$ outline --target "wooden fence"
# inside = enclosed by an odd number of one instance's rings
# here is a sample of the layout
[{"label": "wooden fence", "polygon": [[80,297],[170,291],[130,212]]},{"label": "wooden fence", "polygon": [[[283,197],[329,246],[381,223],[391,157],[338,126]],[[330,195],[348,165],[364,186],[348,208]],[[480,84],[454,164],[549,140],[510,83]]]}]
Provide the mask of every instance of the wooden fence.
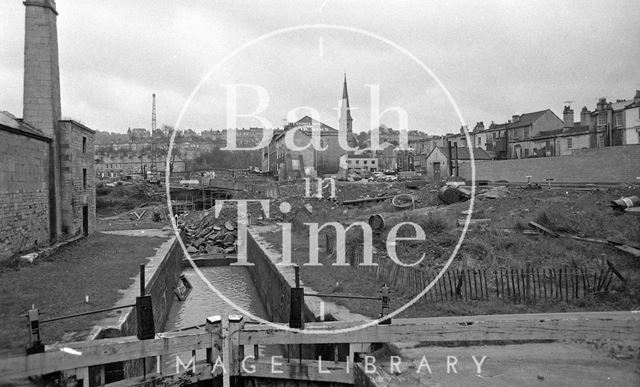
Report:
[{"label": "wooden fence", "polygon": [[[217,367],[219,356],[224,363],[223,384],[229,386],[231,376],[250,378],[273,378],[306,381],[324,381],[348,384],[353,384],[354,357],[344,358],[329,359],[323,368],[333,367],[329,374],[310,364],[309,359],[291,359],[281,364],[282,373],[274,375],[271,364],[259,358],[257,347],[262,345],[357,344],[392,342],[428,342],[494,340],[504,341],[521,340],[618,340],[628,345],[639,345],[640,313],[613,311],[539,314],[528,314],[396,319],[389,325],[375,325],[353,331],[343,331],[347,328],[360,326],[366,321],[319,322],[306,324],[304,328],[314,334],[296,334],[269,325],[249,324],[237,319],[207,319],[206,329],[193,332],[159,333],[153,339],[139,340],[134,336],[70,343],[64,343],[48,346],[46,352],[4,359],[0,363],[0,379],[22,378],[63,371],[66,378],[74,379],[84,386],[105,384],[105,379],[90,380],[88,367],[135,359],[154,358],[161,364],[175,354],[192,353],[195,372],[184,374],[168,374],[160,368],[142,377],[116,382],[111,386],[160,385],[169,378],[186,377],[190,383],[209,380],[222,369]],[[256,366],[255,372],[249,373],[242,365],[245,359],[247,364]],[[206,351],[198,360],[195,351]],[[242,356],[253,348],[254,356]]]},{"label": "wooden fence", "polygon": [[[554,300],[568,301],[584,298],[590,295],[607,293],[615,276],[621,279],[620,275],[610,267],[590,271],[582,267],[565,267],[552,268],[516,268],[493,270],[449,269],[423,298],[423,301],[474,300],[499,300],[516,303],[535,303],[539,301]],[[384,281],[393,288],[407,290],[417,295],[440,273],[432,270],[426,271],[411,267],[402,267],[387,259],[382,259],[377,266],[354,266],[359,270],[363,270]]]}]

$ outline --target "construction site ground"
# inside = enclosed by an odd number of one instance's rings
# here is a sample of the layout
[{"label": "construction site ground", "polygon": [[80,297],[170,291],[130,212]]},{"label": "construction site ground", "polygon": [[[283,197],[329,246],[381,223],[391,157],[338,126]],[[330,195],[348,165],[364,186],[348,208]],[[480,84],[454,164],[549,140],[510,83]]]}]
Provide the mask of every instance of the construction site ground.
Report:
[{"label": "construction site ground", "polygon": [[[18,353],[24,354],[24,345],[28,342],[29,331],[26,313],[32,307],[38,308],[42,319],[46,319],[111,307],[120,299],[122,290],[128,289],[134,281],[139,272],[139,265],[147,262],[161,244],[167,241],[169,237],[115,235],[97,232],[60,248],[47,258],[40,258],[30,263],[18,257],[2,264],[0,268],[0,291],[3,295],[0,306],[3,317],[0,321],[0,342],[2,346],[0,357]],[[105,314],[95,314],[85,316],[41,324],[42,341],[47,344],[86,339],[92,327],[103,318]]]},{"label": "construction site ground", "polygon": [[[587,189],[581,188],[528,190],[517,187],[498,187],[499,198],[493,198],[494,187],[477,187],[472,219],[490,219],[477,226],[470,227],[458,253],[452,262],[451,269],[487,269],[537,267],[580,267],[597,270],[605,266],[607,259],[624,277],[624,282],[615,278],[608,292],[572,300],[543,300],[532,303],[517,303],[505,301],[457,300],[433,301],[423,298],[398,316],[417,317],[512,313],[624,310],[636,310],[640,305],[640,258],[610,246],[566,238],[557,238],[533,232],[527,223],[534,221],[555,231],[575,235],[640,243],[640,218],[616,212],[609,206],[611,200],[639,194],[640,187],[633,185],[621,185],[616,187]],[[465,219],[471,201],[447,205],[439,203],[436,186],[428,185],[415,189],[406,188],[403,182],[384,183],[338,182],[335,201],[329,197],[327,188],[322,199],[305,197],[304,182],[281,186],[281,197],[270,200],[270,216],[267,220],[258,206],[249,206],[252,222],[259,225],[273,225],[260,236],[273,245],[276,251],[281,251],[282,234],[278,222],[291,223],[293,228],[292,245],[292,260],[301,266],[301,278],[305,285],[318,292],[369,296],[377,294],[385,282],[370,273],[350,267],[334,266],[335,256],[324,251],[324,238],[319,238],[321,267],[303,266],[309,259],[308,227],[304,223],[315,222],[319,224],[336,221],[346,226],[357,221],[367,221],[371,214],[382,214],[387,221],[386,231],[374,237],[374,247],[383,254],[375,259],[385,259],[385,239],[390,226],[401,221],[414,221],[425,230],[427,240],[397,243],[398,255],[403,261],[412,262],[426,252],[426,257],[418,266],[425,270],[440,270],[449,258],[462,233],[459,219]],[[389,199],[357,206],[340,204],[347,200],[393,195],[406,192],[416,197],[416,210],[396,210]],[[180,218],[194,227],[205,223],[212,224],[236,219],[236,209],[228,205],[217,219],[213,219],[213,211],[196,211]],[[380,302],[375,300],[331,299],[354,312],[376,318],[380,312]],[[391,308],[402,306],[415,296],[414,292],[400,288],[392,289]],[[637,354],[637,348],[628,348],[615,344],[590,343],[623,355]],[[362,245],[360,233],[356,229],[347,234],[347,251],[353,251],[353,244]],[[282,214],[279,205],[284,202],[291,204],[292,211]],[[244,198],[260,198],[244,192]]]}]

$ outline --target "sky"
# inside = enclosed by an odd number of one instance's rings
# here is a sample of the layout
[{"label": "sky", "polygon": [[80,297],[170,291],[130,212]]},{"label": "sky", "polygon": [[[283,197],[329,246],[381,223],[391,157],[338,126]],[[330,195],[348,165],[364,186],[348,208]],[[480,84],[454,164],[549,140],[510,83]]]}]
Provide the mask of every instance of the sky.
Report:
[{"label": "sky", "polygon": [[[408,128],[435,134],[455,132],[462,123],[448,95],[454,100],[465,123],[471,128],[478,122],[504,122],[514,115],[551,108],[561,119],[563,106],[570,103],[578,118],[583,105],[593,110],[598,98],[631,99],[640,85],[640,1],[423,1],[342,1],[328,0],[306,1],[57,0],[62,110],[63,118],[73,118],[98,131],[123,132],[135,127],[151,128],[152,93],[157,95],[157,123],[199,130],[224,128],[233,122],[229,110],[232,90],[236,89],[236,113],[245,115],[261,107],[259,93],[269,96],[259,115],[264,121],[238,116],[236,127],[265,126],[282,127],[284,122],[311,113],[308,109],[291,110],[303,106],[312,108],[321,121],[337,128],[343,78],[346,73],[355,132],[369,129],[375,122],[372,104],[379,100],[380,111],[394,107],[407,113]],[[0,1],[0,109],[22,117],[22,101],[24,33],[24,7],[21,0]],[[379,123],[399,128],[398,114],[391,111],[382,115]],[[264,36],[287,27],[293,31]],[[380,98],[371,96],[377,87]],[[372,33],[384,40],[354,30]]]}]

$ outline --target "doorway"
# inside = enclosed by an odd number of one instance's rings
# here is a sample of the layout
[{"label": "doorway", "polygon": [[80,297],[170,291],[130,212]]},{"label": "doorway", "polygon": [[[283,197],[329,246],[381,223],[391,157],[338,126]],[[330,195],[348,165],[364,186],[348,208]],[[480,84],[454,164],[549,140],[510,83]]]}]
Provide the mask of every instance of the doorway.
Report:
[{"label": "doorway", "polygon": [[89,233],[89,222],[88,205],[87,207],[86,205],[82,207],[82,215],[83,229],[83,233],[86,237]]},{"label": "doorway", "polygon": [[441,180],[440,163],[441,162],[433,162],[433,179],[435,184],[439,184]]}]

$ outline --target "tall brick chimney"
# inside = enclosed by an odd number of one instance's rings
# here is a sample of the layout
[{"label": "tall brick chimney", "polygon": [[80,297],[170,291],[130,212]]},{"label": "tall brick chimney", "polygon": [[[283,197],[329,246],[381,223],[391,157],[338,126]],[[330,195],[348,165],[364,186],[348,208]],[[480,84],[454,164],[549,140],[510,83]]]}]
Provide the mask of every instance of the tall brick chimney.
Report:
[{"label": "tall brick chimney", "polygon": [[580,116],[580,124],[583,126],[590,126],[591,120],[591,113],[587,108],[586,106],[583,106]]},{"label": "tall brick chimney", "polygon": [[52,138],[50,149],[49,194],[50,200],[50,235],[52,240],[57,239],[62,233],[61,191],[58,123],[61,118],[60,85],[59,76],[57,31],[57,14],[55,0],[27,0],[23,2],[25,6],[25,34],[24,69],[23,120],[30,124]]},{"label": "tall brick chimney", "polygon": [[564,127],[567,128],[572,128],[574,125],[574,113],[573,108],[572,110],[570,106],[565,106],[563,112],[563,117]]},{"label": "tall brick chimney", "polygon": [[58,60],[57,29],[57,12],[54,0],[28,0],[23,3],[26,7],[25,20],[24,82],[23,115],[24,120],[55,139],[57,123],[61,118],[60,87]]}]

